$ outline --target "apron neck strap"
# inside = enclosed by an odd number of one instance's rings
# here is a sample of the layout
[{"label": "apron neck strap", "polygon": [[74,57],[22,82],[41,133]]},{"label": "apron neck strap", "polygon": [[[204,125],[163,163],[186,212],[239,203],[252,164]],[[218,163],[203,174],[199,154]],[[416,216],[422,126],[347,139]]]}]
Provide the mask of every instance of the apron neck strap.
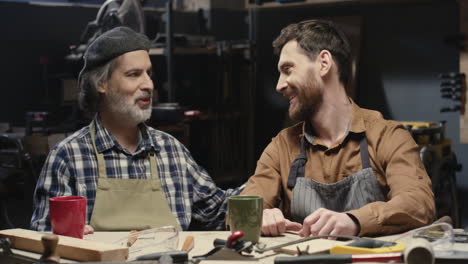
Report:
[{"label": "apron neck strap", "polygon": [[96,156],[97,156],[97,161],[99,177],[102,178],[107,178],[107,172],[106,172],[104,156],[103,154],[98,152],[95,141],[96,129],[95,121],[93,121],[90,126],[90,132],[91,138]]},{"label": "apron neck strap", "polygon": [[149,156],[150,154],[150,163],[151,177],[155,179],[159,179],[158,173],[156,160],[155,157],[155,151],[153,150],[151,150]]},{"label": "apron neck strap", "polygon": [[300,145],[301,151],[300,153],[293,162],[291,166],[287,182],[288,188],[292,189],[295,186],[297,177],[304,177],[305,172],[304,172],[306,161],[307,163],[306,149],[308,145],[306,141],[305,136],[301,138],[301,142]]},{"label": "apron neck strap", "polygon": [[364,132],[360,141],[360,148],[362,167],[363,169],[370,168],[371,168],[369,155],[368,150],[368,144],[367,139]]},{"label": "apron neck strap", "polygon": [[[290,189],[294,188],[296,181],[298,177],[305,177],[305,165],[307,161],[306,149],[308,148],[309,144],[305,139],[305,136],[301,138],[300,147],[301,151],[300,153],[293,162],[291,166],[288,178],[287,184]],[[368,150],[368,144],[367,139],[364,132],[362,134],[360,144],[360,150],[362,166],[362,169],[371,168]]]}]

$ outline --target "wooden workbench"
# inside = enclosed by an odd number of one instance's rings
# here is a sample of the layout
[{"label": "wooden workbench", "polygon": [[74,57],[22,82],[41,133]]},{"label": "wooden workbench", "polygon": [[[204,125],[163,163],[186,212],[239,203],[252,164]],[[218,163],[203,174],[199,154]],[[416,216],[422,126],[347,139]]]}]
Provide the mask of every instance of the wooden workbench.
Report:
[{"label": "wooden workbench", "polygon": [[[175,245],[176,248],[165,248],[164,251],[179,249],[187,236],[194,236],[194,248],[190,251],[189,256],[191,257],[205,254],[213,248],[213,242],[216,238],[225,239],[229,236],[230,232],[226,231],[221,231],[217,232],[179,232],[178,241]],[[85,240],[104,242],[114,244],[118,241],[124,239],[128,236],[129,232],[97,232],[97,233],[85,236]],[[318,239],[288,247],[288,248],[295,249],[297,245],[300,249],[304,249],[309,245],[309,252],[317,252],[325,250],[336,244],[342,244],[346,242]],[[253,253],[252,261],[222,261],[223,264],[245,264],[249,263],[266,264],[273,263],[275,258],[281,256],[291,256],[280,253],[276,253],[271,251],[263,254]],[[300,238],[298,235],[288,233],[280,237],[262,237],[259,241],[268,247]],[[383,239],[391,241],[398,238],[398,242],[408,243],[412,240],[411,236],[402,237],[399,235],[380,237]],[[137,252],[130,251],[129,260],[133,260],[140,255],[151,253],[151,249],[145,249]],[[455,244],[453,249],[468,251],[468,244]],[[27,256],[39,258],[39,254],[25,252],[14,250],[15,253],[20,253]],[[221,263],[218,259],[217,261],[203,261],[200,263]],[[62,259],[61,263],[70,263],[71,261]]]}]

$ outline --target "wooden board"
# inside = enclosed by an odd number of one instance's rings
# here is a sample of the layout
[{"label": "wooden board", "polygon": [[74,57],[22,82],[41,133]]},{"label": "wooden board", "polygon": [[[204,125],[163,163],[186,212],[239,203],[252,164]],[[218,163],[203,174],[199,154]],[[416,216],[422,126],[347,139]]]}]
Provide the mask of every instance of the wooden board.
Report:
[{"label": "wooden board", "polygon": [[[59,238],[57,249],[58,254],[62,258],[81,261],[125,261],[128,257],[128,248],[106,243],[99,242],[63,236],[58,236]],[[41,239],[44,233],[23,229],[10,229],[6,230],[0,230],[0,237],[5,238],[9,238],[11,243],[11,247],[17,249],[39,253],[43,253],[43,247]]]}]

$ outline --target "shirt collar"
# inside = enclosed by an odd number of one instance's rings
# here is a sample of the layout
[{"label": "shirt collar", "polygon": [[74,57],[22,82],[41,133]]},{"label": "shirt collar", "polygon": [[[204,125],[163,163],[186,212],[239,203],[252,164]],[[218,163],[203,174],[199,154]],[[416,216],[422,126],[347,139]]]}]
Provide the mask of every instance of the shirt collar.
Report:
[{"label": "shirt collar", "polygon": [[[352,133],[361,133],[365,131],[366,129],[361,109],[352,99],[348,97],[349,100],[352,106],[352,115],[350,123],[348,125],[348,130],[346,134],[345,138],[349,135],[350,131]],[[312,132],[312,128],[310,124],[310,122],[306,121],[303,125],[303,134],[306,140],[312,145],[314,141],[314,137]]]},{"label": "shirt collar", "polygon": [[[96,136],[95,141],[96,147],[98,152],[101,153],[110,149],[116,147],[123,150],[122,148],[113,135],[103,126],[99,116],[96,116],[93,121],[95,125],[96,129]],[[149,151],[153,149],[158,152],[161,148],[154,142],[152,138],[149,134],[147,125],[143,123],[138,124],[139,130],[139,143],[137,149],[134,154],[137,154],[143,151]]]}]

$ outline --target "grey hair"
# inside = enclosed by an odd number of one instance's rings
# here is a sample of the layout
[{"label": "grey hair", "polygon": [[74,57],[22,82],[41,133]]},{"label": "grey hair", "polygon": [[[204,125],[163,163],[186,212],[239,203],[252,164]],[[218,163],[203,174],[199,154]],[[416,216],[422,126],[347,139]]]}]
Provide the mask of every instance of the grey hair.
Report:
[{"label": "grey hair", "polygon": [[79,86],[80,90],[79,97],[79,105],[82,110],[87,112],[93,114],[99,111],[100,104],[101,100],[101,95],[98,90],[98,88],[105,84],[111,77],[114,70],[117,65],[116,57],[105,64],[94,68],[90,70],[83,73],[80,77]]}]

